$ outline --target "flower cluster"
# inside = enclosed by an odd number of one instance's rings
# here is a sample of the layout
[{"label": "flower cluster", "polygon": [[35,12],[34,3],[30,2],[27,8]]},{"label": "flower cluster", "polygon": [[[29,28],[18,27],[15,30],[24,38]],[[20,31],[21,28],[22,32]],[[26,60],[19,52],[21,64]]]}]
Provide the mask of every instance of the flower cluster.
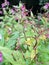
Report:
[{"label": "flower cluster", "polygon": [[7,5],[9,6],[9,3],[10,2],[6,1],[0,5],[2,5],[2,9],[3,8]]},{"label": "flower cluster", "polygon": [[[39,15],[38,14],[37,18],[33,15],[32,11],[28,11],[27,9],[26,9],[25,5],[21,5],[21,4],[20,2],[20,6],[13,6],[12,8],[8,7],[8,13],[5,6],[10,4],[7,2],[3,4],[2,3],[2,7],[4,15],[5,16],[0,17],[2,18],[2,22],[0,22],[0,62],[1,62],[5,63],[2,65],[6,64],[4,65],[10,65],[8,64],[13,65],[17,65],[15,64],[20,65],[38,65],[37,63],[40,63],[38,64],[40,65],[44,64],[42,65],[48,65],[43,63],[49,62],[49,48],[48,50],[49,44],[48,46],[49,42],[49,21],[47,20],[48,16],[47,18],[42,15],[41,16]],[[49,7],[49,3],[48,3],[44,6],[48,8]],[[28,12],[31,14],[29,15],[28,16]],[[1,14],[2,14],[1,10],[0,13]],[[4,58],[4,62],[3,60]],[[35,64],[34,63],[35,60]]]},{"label": "flower cluster", "polygon": [[44,7],[44,9],[47,9],[45,10],[49,9],[49,3],[46,3]]}]

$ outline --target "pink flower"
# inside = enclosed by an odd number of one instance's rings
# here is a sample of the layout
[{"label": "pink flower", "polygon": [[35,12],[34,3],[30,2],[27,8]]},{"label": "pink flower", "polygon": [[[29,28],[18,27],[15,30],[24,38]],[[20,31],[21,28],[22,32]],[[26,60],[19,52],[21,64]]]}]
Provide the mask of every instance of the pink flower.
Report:
[{"label": "pink flower", "polygon": [[49,3],[46,3],[44,7],[44,9],[48,9],[49,7]]},{"label": "pink flower", "polygon": [[0,11],[0,14],[2,14],[2,11]]},{"label": "pink flower", "polygon": [[24,11],[22,11],[22,17],[25,17]]},{"label": "pink flower", "polygon": [[3,9],[6,5],[9,5],[9,2],[7,1],[1,4],[2,6]]},{"label": "pink flower", "polygon": [[49,3],[47,3],[45,4],[48,5],[49,8]]},{"label": "pink flower", "polygon": [[0,4],[2,5],[2,9],[5,5],[5,3]]},{"label": "pink flower", "polygon": [[46,37],[49,38],[49,34],[46,34]]},{"label": "pink flower", "polygon": [[12,8],[11,10],[11,13],[14,14],[15,14],[15,12]]},{"label": "pink flower", "polygon": [[6,1],[5,4],[8,5],[9,5],[9,1]]},{"label": "pink flower", "polygon": [[21,9],[23,12],[26,8],[24,4],[21,8]]},{"label": "pink flower", "polygon": [[22,11],[22,17],[24,17],[28,15],[28,12],[26,12]]},{"label": "pink flower", "polygon": [[48,9],[48,5],[46,5],[45,4],[44,9]]}]

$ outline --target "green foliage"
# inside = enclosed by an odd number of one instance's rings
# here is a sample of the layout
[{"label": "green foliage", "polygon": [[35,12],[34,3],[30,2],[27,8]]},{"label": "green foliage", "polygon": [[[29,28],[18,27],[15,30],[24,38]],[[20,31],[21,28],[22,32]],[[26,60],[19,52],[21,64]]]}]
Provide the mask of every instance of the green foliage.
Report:
[{"label": "green foliage", "polygon": [[[23,5],[20,3],[20,5],[16,7],[15,5],[15,7],[16,11],[13,12],[15,13],[14,15],[12,11],[10,10],[13,9],[7,6],[8,7],[8,11],[7,13],[6,8],[7,7],[3,8],[4,16],[0,17],[1,20],[2,18],[2,21],[0,23],[0,52],[2,52],[3,56],[3,60],[0,64],[1,65],[49,65],[49,20],[47,20],[47,18],[43,16],[41,17],[40,15],[40,21],[39,19],[35,19],[35,18],[32,12],[31,11],[31,16],[26,16],[26,13],[29,13],[27,12],[29,11],[26,12],[26,9],[23,11],[21,9]],[[18,19],[18,23],[17,21]]]}]

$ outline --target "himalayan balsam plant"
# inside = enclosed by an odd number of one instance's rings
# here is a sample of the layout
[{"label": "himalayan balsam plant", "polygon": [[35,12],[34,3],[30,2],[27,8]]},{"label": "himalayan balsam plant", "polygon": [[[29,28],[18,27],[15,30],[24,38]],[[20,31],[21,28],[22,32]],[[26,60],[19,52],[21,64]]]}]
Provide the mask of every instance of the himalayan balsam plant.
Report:
[{"label": "himalayan balsam plant", "polygon": [[[20,3],[19,2],[19,6],[13,6],[11,9],[9,6],[9,2],[6,2],[2,4],[2,8],[3,12],[1,11],[0,10],[0,14],[4,14],[4,16],[0,16],[0,21],[1,19],[0,24],[0,65],[49,65],[49,19],[43,16],[38,16],[38,19],[36,19],[32,12],[32,11],[28,11],[25,6],[24,4]],[[31,15],[29,16],[28,12],[29,13],[30,12]]]}]

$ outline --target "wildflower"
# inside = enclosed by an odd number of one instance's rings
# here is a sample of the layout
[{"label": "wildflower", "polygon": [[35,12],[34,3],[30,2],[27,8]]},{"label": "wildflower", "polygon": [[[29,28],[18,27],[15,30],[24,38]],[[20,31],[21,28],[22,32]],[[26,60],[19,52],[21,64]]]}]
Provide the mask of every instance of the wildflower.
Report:
[{"label": "wildflower", "polygon": [[45,4],[48,5],[49,8],[49,3],[47,3]]},{"label": "wildflower", "polygon": [[2,5],[2,9],[5,5],[5,3],[0,4]]},{"label": "wildflower", "polygon": [[24,11],[26,9],[24,4],[23,6],[22,4],[21,10]]},{"label": "wildflower", "polygon": [[15,12],[12,8],[11,10],[11,13],[14,14],[15,14]]},{"label": "wildflower", "polygon": [[26,12],[22,11],[22,17],[24,17],[28,15],[28,12]]},{"label": "wildflower", "polygon": [[44,9],[48,9],[49,7],[49,3],[46,3],[44,7]]},{"label": "wildflower", "polygon": [[45,38],[49,38],[49,34],[44,35],[47,37]]},{"label": "wildflower", "polygon": [[2,11],[0,11],[0,14],[2,14]]},{"label": "wildflower", "polygon": [[5,1],[5,4],[8,5],[9,5],[9,1]]},{"label": "wildflower", "polygon": [[2,6],[3,9],[7,4],[9,7],[9,2],[7,1],[1,4]]},{"label": "wildflower", "polygon": [[45,4],[44,9],[48,9],[48,6],[46,5]]}]

